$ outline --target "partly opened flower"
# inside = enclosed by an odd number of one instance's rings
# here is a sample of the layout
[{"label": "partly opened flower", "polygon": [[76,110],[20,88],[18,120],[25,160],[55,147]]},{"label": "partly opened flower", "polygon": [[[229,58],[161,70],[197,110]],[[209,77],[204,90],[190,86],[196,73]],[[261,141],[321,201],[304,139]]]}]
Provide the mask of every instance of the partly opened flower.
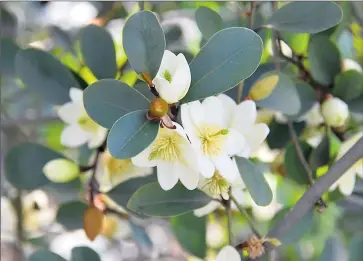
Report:
[{"label": "partly opened flower", "polygon": [[[354,189],[356,179],[356,175],[361,176],[359,177],[363,178],[363,157],[362,157],[345,172],[330,188],[330,192],[338,187],[339,187],[339,191],[344,195],[348,196],[351,195]],[[353,145],[359,141],[359,139],[363,137],[363,132],[361,132],[356,134],[352,137],[343,143],[342,144],[338,153],[337,158],[338,159],[339,159],[345,155],[350,149]]]},{"label": "partly opened flower", "polygon": [[160,186],[165,190],[170,190],[175,186],[179,179],[181,182],[187,189],[192,190],[197,187],[199,180],[199,174],[196,156],[187,138],[184,131],[180,125],[174,122],[176,129],[160,128],[158,135],[153,143],[143,151],[132,159],[132,162],[136,165],[142,167],[150,167],[157,166],[157,175]]},{"label": "partly opened flower", "polygon": [[86,112],[84,108],[83,101],[83,94],[82,90],[75,88],[70,88],[70,95],[71,101],[61,106],[58,110],[58,115],[61,119],[63,121],[68,124],[64,129],[61,135],[61,143],[68,147],[78,147],[88,142],[88,148],[95,148],[101,145],[104,141],[107,135],[107,130],[99,125],[90,118]]},{"label": "partly opened flower", "polygon": [[244,136],[246,144],[242,150],[236,152],[238,156],[247,158],[258,149],[258,148],[266,138],[269,132],[269,129],[267,125],[263,123],[256,124],[257,113],[256,106],[255,102],[251,100],[242,101],[238,106],[233,99],[224,94],[219,94],[218,98],[223,104],[225,112],[225,117],[229,128],[236,130]]},{"label": "partly opened flower", "polygon": [[234,247],[227,245],[229,246],[225,246],[218,254],[216,258],[216,261],[241,261],[241,259],[240,255]]},{"label": "partly opened flower", "polygon": [[141,177],[146,176],[152,174],[152,168],[148,167],[145,168],[136,166],[133,164],[131,159],[117,159],[111,156],[111,154],[106,150],[100,157],[97,166],[97,170],[96,175],[98,180],[100,184],[100,190],[104,192],[109,190],[115,186],[119,184],[132,178]]},{"label": "partly opened flower", "polygon": [[165,50],[158,73],[157,74],[153,81],[154,85],[160,96],[163,99],[170,104],[175,103],[182,99],[185,96],[189,89],[191,81],[191,75],[189,66],[187,61],[183,54],[181,53],[176,56],[175,54],[167,50]]},{"label": "partly opened flower", "polygon": [[201,103],[197,101],[181,105],[181,117],[184,128],[192,144],[196,151],[198,159],[199,170],[204,177],[211,178],[217,170],[219,174],[232,183],[238,174],[238,172],[230,156],[235,154],[240,151],[243,150],[245,143],[243,136],[235,130],[228,128],[226,114],[224,110],[222,102],[217,97],[208,97]]},{"label": "partly opened flower", "polygon": [[48,179],[56,183],[65,183],[75,179],[79,176],[80,172],[79,166],[74,162],[63,158],[58,158],[60,159],[55,159],[50,161],[45,164],[43,168],[43,172]]},{"label": "partly opened flower", "polygon": [[322,114],[326,124],[333,127],[340,127],[344,125],[347,120],[349,116],[349,111],[348,106],[345,102],[338,98],[334,97],[331,97],[327,99],[322,103],[321,108]]}]

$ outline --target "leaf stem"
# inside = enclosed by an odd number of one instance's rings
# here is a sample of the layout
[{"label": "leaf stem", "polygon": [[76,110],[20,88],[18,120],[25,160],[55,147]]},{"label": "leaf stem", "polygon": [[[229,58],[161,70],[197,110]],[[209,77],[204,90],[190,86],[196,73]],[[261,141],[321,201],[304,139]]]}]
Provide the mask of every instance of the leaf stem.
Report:
[{"label": "leaf stem", "polygon": [[226,206],[227,222],[228,233],[229,245],[231,245],[233,244],[232,225],[231,207],[231,199],[228,199],[226,203]]}]

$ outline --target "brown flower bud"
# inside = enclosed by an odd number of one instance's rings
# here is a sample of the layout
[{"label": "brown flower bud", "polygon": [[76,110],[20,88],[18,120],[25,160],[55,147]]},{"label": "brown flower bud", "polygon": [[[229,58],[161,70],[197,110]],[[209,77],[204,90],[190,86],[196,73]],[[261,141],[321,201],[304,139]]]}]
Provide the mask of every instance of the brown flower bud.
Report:
[{"label": "brown flower bud", "polygon": [[90,205],[88,209],[86,211],[84,215],[84,222],[83,227],[84,225],[84,230],[88,238],[92,241],[101,233],[103,225],[104,214],[96,207],[92,205]]},{"label": "brown flower bud", "polygon": [[168,110],[168,105],[166,101],[161,98],[155,98],[150,104],[149,108],[149,112],[152,117],[154,117],[161,118],[167,114]]}]

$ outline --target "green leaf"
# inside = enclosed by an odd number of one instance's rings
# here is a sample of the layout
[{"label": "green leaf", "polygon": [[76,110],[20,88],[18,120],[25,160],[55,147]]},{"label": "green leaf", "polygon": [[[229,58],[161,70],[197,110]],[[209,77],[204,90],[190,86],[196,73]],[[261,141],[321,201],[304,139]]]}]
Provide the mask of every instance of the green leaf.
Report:
[{"label": "green leaf", "polygon": [[112,79],[104,79],[91,84],[84,92],[84,105],[87,112],[90,117],[99,124],[104,127],[110,129],[115,122],[121,117],[130,112],[147,109],[150,103],[148,99],[137,90],[120,81]]},{"label": "green leaf", "polygon": [[336,78],[333,90],[333,94],[338,97],[345,101],[348,101],[353,100],[363,94],[363,74],[355,70],[349,70],[339,74]]},{"label": "green leaf", "polygon": [[334,237],[330,237],[326,242],[325,246],[319,260],[322,261],[336,261],[347,260],[346,257],[346,249],[338,239]]},{"label": "green leaf", "polygon": [[21,189],[28,189],[30,190],[38,188],[50,183],[50,180],[47,179],[43,172],[43,168],[46,163],[54,159],[63,158],[65,157],[61,154],[41,145],[32,143],[23,143],[11,149],[7,154],[5,160],[6,179],[14,186]]},{"label": "green leaf", "polygon": [[[305,170],[297,154],[295,146],[292,142],[287,147],[286,149],[284,163],[287,173],[289,178],[300,184],[309,184],[308,175]],[[312,148],[308,143],[299,141],[299,144],[306,160],[309,156],[312,151]]]},{"label": "green leaf", "polygon": [[31,49],[20,50],[17,54],[15,60],[15,66],[18,77],[22,80],[25,85],[49,101],[55,104],[62,104],[70,100],[69,93],[69,89],[72,87],[79,87],[78,83],[66,66],[65,66],[52,55],[40,50],[29,48]]},{"label": "green leaf", "polygon": [[222,29],[223,29],[223,21],[220,15],[216,12],[206,7],[202,6],[200,7],[199,7],[195,13],[195,19],[198,27],[202,34],[204,38],[208,40],[209,39],[217,32]]},{"label": "green leaf", "polygon": [[52,252],[45,249],[40,249],[35,252],[29,257],[29,261],[67,261],[64,259],[60,256]]},{"label": "green leaf", "polygon": [[308,47],[309,39],[309,34],[304,33],[298,34],[290,33],[286,32],[283,34],[283,38],[284,40],[291,48],[296,54],[302,54],[306,53]]},{"label": "green leaf", "polygon": [[123,45],[125,52],[132,67],[138,74],[145,72],[149,74],[153,80],[159,69],[166,45],[164,33],[156,17],[152,12],[146,11],[141,11],[133,15],[127,20],[123,29]]},{"label": "green leaf", "polygon": [[111,36],[106,30],[100,27],[94,25],[90,25],[81,30],[80,35],[80,47],[84,61],[98,79],[111,78],[115,78],[117,72],[116,57],[115,47]]},{"label": "green leaf", "polygon": [[72,252],[71,261],[101,261],[101,259],[97,253],[92,249],[88,247],[74,247],[72,250]]},{"label": "green leaf", "polygon": [[[283,124],[278,122],[274,120],[269,126],[270,130],[270,132],[268,136],[267,137],[267,142],[270,148],[273,149],[281,149],[285,147],[288,143],[290,139],[289,129],[287,124]],[[304,129],[306,124],[303,122],[293,122],[293,126],[298,136]]]},{"label": "green leaf", "polygon": [[266,206],[270,204],[272,200],[273,195],[270,187],[265,178],[263,173],[250,161],[248,159],[244,158],[235,157],[238,168],[243,181],[252,198],[257,205],[262,206]]},{"label": "green leaf", "polygon": [[299,98],[301,106],[299,111],[296,115],[288,116],[286,117],[290,120],[295,120],[299,118],[309,111],[317,101],[316,98],[316,93],[312,86],[304,82],[297,82],[295,85]]},{"label": "green leaf", "polygon": [[[283,113],[287,115],[295,115],[300,111],[301,107],[301,103],[299,98],[299,94],[295,86],[290,77],[282,73],[278,73],[278,81],[275,87],[269,96],[264,99],[256,101],[256,105],[260,107],[275,110]],[[261,78],[265,77],[272,73],[265,74]]]},{"label": "green leaf", "polygon": [[188,213],[183,215],[173,217],[170,219],[171,227],[176,237],[180,243],[187,251],[193,255],[203,259],[206,254],[206,216],[202,217],[197,217],[192,213]]},{"label": "green leaf", "polygon": [[347,103],[350,111],[357,113],[363,113],[363,95],[361,95],[361,96],[357,98],[352,100]]},{"label": "green leaf", "polygon": [[0,64],[0,73],[6,74],[12,76],[16,75],[15,74],[15,58],[17,53],[20,49],[17,44],[12,41],[11,39],[7,38],[1,38],[0,41],[0,51],[1,55]]},{"label": "green leaf", "polygon": [[136,212],[144,215],[158,217],[164,217],[180,215],[204,206],[210,202],[211,198],[204,193],[198,190],[193,190],[191,191],[185,188],[182,184],[178,183],[174,188],[168,191],[164,191],[160,186],[158,182],[154,182],[143,186],[134,193],[130,199],[127,206],[130,209]]},{"label": "green leaf", "polygon": [[191,86],[187,94],[181,102],[189,102],[224,92],[236,86],[238,83],[252,75],[257,68],[260,62],[262,54],[262,40],[256,33],[249,29],[245,28],[227,28],[216,33],[203,47],[194,59],[190,62],[191,80]]},{"label": "green leaf", "polygon": [[59,208],[56,217],[57,222],[64,226],[65,228],[69,230],[73,230],[83,228],[83,220],[84,214],[88,207],[87,205],[80,201],[73,201],[62,204]]},{"label": "green leaf", "polygon": [[142,151],[154,141],[157,135],[159,128],[159,124],[154,122],[149,121],[146,117],[147,110],[141,110],[128,113],[115,122],[110,131],[108,136],[107,143],[107,147],[113,157],[121,159],[126,159],[134,157]]},{"label": "green leaf", "polygon": [[334,135],[334,133],[329,132],[328,134],[324,136],[324,137],[316,149],[312,151],[311,155],[310,156],[310,164],[314,170],[320,167],[328,164],[335,157],[338,152],[340,146],[340,142],[338,138]]},{"label": "green leaf", "polygon": [[350,242],[349,247],[350,261],[360,261],[363,255],[363,247],[362,249],[363,243],[363,236],[361,235],[357,235],[353,237]]},{"label": "green leaf", "polygon": [[334,26],[340,22],[342,18],[342,11],[340,7],[336,4],[332,2],[294,2],[286,5],[280,9],[275,12],[270,19],[268,23],[269,25],[277,30],[282,31],[297,33],[317,33],[325,30]]},{"label": "green leaf", "polygon": [[340,61],[341,59],[339,51],[335,44],[330,41],[328,36],[320,35],[311,37],[308,48],[308,57],[310,66],[311,74],[315,80],[322,84],[329,85],[333,83],[336,76],[340,73],[341,69],[341,65]]}]

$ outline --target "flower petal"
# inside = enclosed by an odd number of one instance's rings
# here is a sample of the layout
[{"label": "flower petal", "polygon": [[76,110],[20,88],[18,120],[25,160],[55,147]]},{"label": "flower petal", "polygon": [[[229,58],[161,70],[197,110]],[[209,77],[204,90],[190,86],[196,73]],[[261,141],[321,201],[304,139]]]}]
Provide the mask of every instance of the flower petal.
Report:
[{"label": "flower petal", "polygon": [[70,89],[70,95],[71,101],[75,102],[73,103],[78,103],[83,104],[83,92],[82,90],[78,88],[73,87],[71,88]]},{"label": "flower petal", "polygon": [[179,174],[180,174],[177,168],[175,168],[175,165],[171,163],[167,162],[160,162],[157,166],[157,173],[158,181],[162,189],[166,191],[172,189],[177,183],[179,179]]},{"label": "flower petal", "polygon": [[90,138],[90,133],[86,132],[82,129],[81,129],[79,125],[75,124],[71,124],[73,125],[66,126],[63,130],[61,136],[61,143],[65,146],[73,148],[79,147],[80,146],[87,142]]},{"label": "flower petal", "polygon": [[176,58],[177,60],[177,68],[175,72],[172,76],[172,80],[173,90],[178,93],[178,100],[180,100],[185,96],[189,89],[191,81],[191,74],[189,66],[183,54],[180,53]]},{"label": "flower petal", "polygon": [[239,171],[237,167],[237,166],[228,155],[221,155],[223,156],[219,156],[212,159],[214,163],[216,168],[220,173],[227,181],[231,183],[236,179],[237,175],[239,175]]},{"label": "flower petal", "polygon": [[172,85],[165,79],[160,77],[156,77],[153,81],[154,85],[160,96],[163,99],[169,104],[176,103],[178,100],[178,94],[174,89]]},{"label": "flower petal", "polygon": [[256,105],[254,101],[249,100],[245,100],[247,101],[244,101],[238,105],[233,116],[232,122],[232,126],[231,127],[237,130],[243,134],[248,133],[254,124],[256,119],[257,115]]},{"label": "flower petal", "polygon": [[142,167],[155,167],[157,163],[155,160],[149,160],[149,157],[151,152],[151,148],[152,144],[150,145],[137,155],[135,157],[131,158],[132,162],[135,166]]},{"label": "flower petal", "polygon": [[204,122],[208,124],[216,125],[220,127],[225,128],[227,127],[227,118],[221,100],[214,96],[210,96],[212,97],[208,97],[203,101],[202,105],[204,110]]},{"label": "flower petal", "polygon": [[199,180],[199,173],[194,170],[194,169],[189,167],[182,164],[177,164],[174,166],[174,170],[179,178],[182,184],[189,190],[193,190],[197,188]]},{"label": "flower petal", "polygon": [[348,196],[352,194],[355,186],[356,176],[354,170],[348,170],[339,180],[339,189],[342,194],[346,196]]},{"label": "flower petal", "polygon": [[249,145],[250,149],[250,153],[254,153],[256,151],[266,138],[269,133],[269,128],[266,124],[262,123],[260,123],[253,126],[248,133],[245,134],[246,141]]},{"label": "flower petal", "polygon": [[198,162],[199,170],[202,176],[203,176],[206,178],[211,178],[214,174],[215,170],[215,166],[214,166],[212,161],[208,158],[203,155],[201,154],[203,153],[199,153],[198,156]]},{"label": "flower petal", "polygon": [[229,129],[228,131],[227,139],[225,143],[225,149],[227,154],[232,156],[242,151],[246,145],[246,141],[242,134],[241,134],[237,131],[233,129]]},{"label": "flower petal", "polygon": [[193,146],[194,145],[196,147],[200,147],[201,145],[200,141],[197,134],[198,132],[198,130],[194,123],[190,113],[190,105],[188,104],[183,104],[181,107],[181,118],[184,129],[190,140]]},{"label": "flower petal", "polygon": [[251,149],[247,143],[242,150],[236,154],[237,156],[245,158],[249,158],[251,153],[250,154]]},{"label": "flower petal", "polygon": [[227,127],[230,127],[233,114],[237,106],[236,102],[231,98],[228,96],[224,94],[220,94],[216,97],[219,99],[220,99],[223,105],[224,110],[227,123]]},{"label": "flower petal", "polygon": [[176,56],[174,53],[168,50],[165,50],[163,56],[157,75],[162,78],[164,78],[164,73],[166,69],[171,75],[173,75],[177,67]]},{"label": "flower petal", "polygon": [[80,105],[73,102],[68,102],[58,108],[57,111],[58,117],[64,122],[68,124],[72,124],[77,122],[82,113],[82,107],[78,106]]},{"label": "flower petal", "polygon": [[194,215],[198,217],[202,217],[211,213],[215,211],[220,205],[221,204],[217,201],[213,200],[208,203],[208,204],[203,207],[200,208],[193,211]]},{"label": "flower petal", "polygon": [[216,258],[216,261],[241,261],[241,258],[239,254],[235,248],[231,246],[225,246],[218,254]]},{"label": "flower petal", "polygon": [[107,136],[107,129],[104,128],[100,126],[99,127],[96,133],[92,133],[92,135],[88,143],[88,147],[92,149],[93,148],[95,148],[100,147],[105,140]]}]

